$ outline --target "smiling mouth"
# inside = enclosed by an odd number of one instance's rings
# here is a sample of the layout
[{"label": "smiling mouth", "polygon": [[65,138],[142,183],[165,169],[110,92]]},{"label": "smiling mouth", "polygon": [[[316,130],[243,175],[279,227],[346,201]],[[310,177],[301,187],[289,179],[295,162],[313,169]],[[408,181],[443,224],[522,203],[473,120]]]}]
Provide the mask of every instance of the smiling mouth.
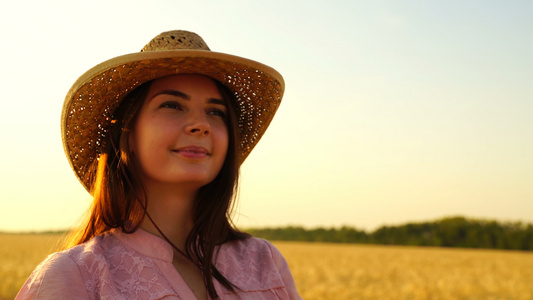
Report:
[{"label": "smiling mouth", "polygon": [[203,158],[211,155],[210,154],[205,148],[192,146],[193,147],[186,147],[174,150],[171,151],[178,154],[179,154],[188,158],[198,159],[199,158]]}]

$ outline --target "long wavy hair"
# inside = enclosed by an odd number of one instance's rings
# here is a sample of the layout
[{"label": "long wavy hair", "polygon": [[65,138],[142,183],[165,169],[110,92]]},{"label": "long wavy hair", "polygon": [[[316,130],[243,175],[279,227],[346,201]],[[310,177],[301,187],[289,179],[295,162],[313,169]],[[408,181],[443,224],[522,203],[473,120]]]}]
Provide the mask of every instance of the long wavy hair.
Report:
[{"label": "long wavy hair", "polygon": [[218,298],[213,282],[213,277],[229,290],[234,291],[236,287],[218,271],[213,262],[217,246],[230,241],[246,239],[249,235],[236,229],[231,220],[231,215],[238,186],[240,145],[238,135],[235,98],[223,84],[214,80],[222,96],[228,105],[228,116],[226,121],[229,138],[227,156],[219,174],[214,180],[200,189],[195,198],[193,214],[193,227],[187,238],[184,252],[177,248],[157,227],[146,210],[148,200],[139,175],[140,171],[129,145],[129,136],[141,107],[147,95],[151,82],[145,83],[128,94],[114,114],[111,126],[104,138],[103,149],[101,153],[91,166],[84,179],[90,185],[93,201],[87,217],[79,229],[73,231],[65,246],[70,247],[83,243],[98,235],[115,228],[119,228],[126,233],[133,233],[145,217],[149,218],[160,233],[174,249],[196,265],[202,272],[205,285],[211,298]]}]

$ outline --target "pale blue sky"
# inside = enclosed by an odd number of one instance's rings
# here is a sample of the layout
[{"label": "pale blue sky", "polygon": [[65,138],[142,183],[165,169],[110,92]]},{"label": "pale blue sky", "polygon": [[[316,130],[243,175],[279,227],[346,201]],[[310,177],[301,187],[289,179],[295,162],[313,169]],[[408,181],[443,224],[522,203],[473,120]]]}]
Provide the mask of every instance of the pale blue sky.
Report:
[{"label": "pale blue sky", "polygon": [[451,215],[533,222],[533,84],[533,40],[533,3],[528,1],[141,1],[14,1],[0,10],[3,103],[0,115],[2,145],[0,159],[0,230],[33,230],[65,228],[74,225],[89,205],[89,196],[77,182],[63,153],[59,125],[60,113],[64,96],[75,79],[92,66],[115,56],[138,51],[154,36],[165,30],[182,29],[198,32],[213,50],[234,54],[260,61],[277,69],[286,78],[286,93],[280,109],[267,133],[243,166],[237,223],[245,227],[281,225],[328,226],[348,225],[368,229],[387,224],[433,219]]}]

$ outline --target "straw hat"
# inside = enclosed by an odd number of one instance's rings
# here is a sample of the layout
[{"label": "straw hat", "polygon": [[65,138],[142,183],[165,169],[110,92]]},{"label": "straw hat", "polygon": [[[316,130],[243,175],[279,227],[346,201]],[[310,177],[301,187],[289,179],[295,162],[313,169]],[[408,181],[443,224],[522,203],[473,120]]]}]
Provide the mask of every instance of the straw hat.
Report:
[{"label": "straw hat", "polygon": [[183,31],[168,31],[160,34],[153,39],[138,53],[129,54],[110,59],[90,69],[79,78],[70,89],[64,102],[61,119],[61,131],[64,150],[72,168],[83,185],[89,190],[85,175],[90,166],[100,153],[103,139],[109,127],[114,112],[124,98],[126,94],[145,82],[168,75],[194,73],[206,75],[226,85],[235,96],[237,101],[236,109],[241,147],[241,164],[260,139],[269,125],[281,101],[284,90],[284,82],[282,77],[276,70],[255,61],[231,55],[211,51],[201,37],[194,33]]}]

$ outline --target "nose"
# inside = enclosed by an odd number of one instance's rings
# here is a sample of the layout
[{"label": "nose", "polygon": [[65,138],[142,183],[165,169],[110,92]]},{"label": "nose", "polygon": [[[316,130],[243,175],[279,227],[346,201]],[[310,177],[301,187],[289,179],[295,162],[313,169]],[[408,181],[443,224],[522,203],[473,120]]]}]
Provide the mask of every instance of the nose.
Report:
[{"label": "nose", "polygon": [[207,136],[210,132],[210,125],[204,114],[203,115],[202,113],[203,117],[198,114],[194,114],[189,120],[186,126],[185,127],[185,132],[188,134],[202,136]]},{"label": "nose", "polygon": [[198,135],[203,135],[207,136],[209,134],[209,130],[204,129],[200,128],[191,128],[187,130],[189,132],[187,133]]}]

